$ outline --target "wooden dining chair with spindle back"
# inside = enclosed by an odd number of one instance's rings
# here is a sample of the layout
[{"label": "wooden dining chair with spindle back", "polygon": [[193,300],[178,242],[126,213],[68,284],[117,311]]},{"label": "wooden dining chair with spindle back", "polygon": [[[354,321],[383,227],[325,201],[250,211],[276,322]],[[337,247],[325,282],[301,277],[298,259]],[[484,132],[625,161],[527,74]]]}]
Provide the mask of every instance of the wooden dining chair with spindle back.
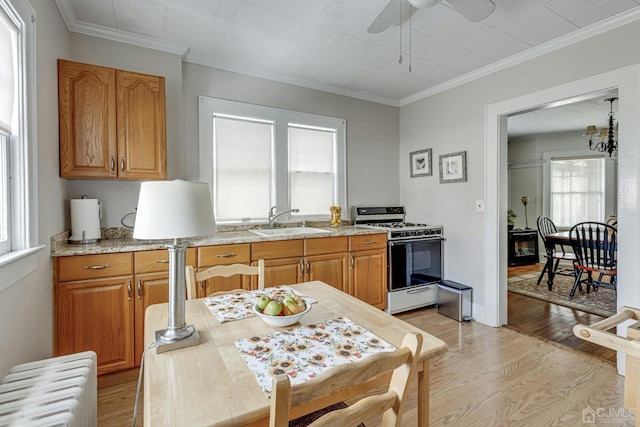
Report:
[{"label": "wooden dining chair with spindle back", "polygon": [[[263,259],[259,259],[256,266],[252,266],[243,264],[233,264],[229,265],[215,266],[201,272],[196,272],[193,266],[186,266],[186,275],[187,299],[192,299],[197,298],[197,283],[216,277],[230,277],[236,275],[253,275],[257,276],[257,289],[261,290],[264,289],[265,265]],[[225,293],[243,291],[240,289],[235,290],[215,292],[208,296]]]},{"label": "wooden dining chair with spindle back", "polygon": [[[583,294],[582,283],[586,284],[588,294],[591,288],[596,291],[600,288],[605,288],[617,291],[617,229],[609,224],[597,222],[583,222],[573,226],[569,234],[572,247],[577,259],[575,264],[576,272],[576,278],[568,299],[572,300],[577,289]],[[587,279],[582,279],[583,272],[587,275]]]},{"label": "wooden dining chair with spindle back", "polygon": [[[572,267],[576,260],[576,255],[566,249],[564,245],[551,245],[547,240],[546,235],[556,233],[559,231],[551,219],[545,216],[540,216],[537,220],[537,229],[545,247],[545,256],[548,260],[550,256],[552,263],[546,262],[537,282],[538,286],[539,285],[545,273],[549,274],[549,264],[553,265],[552,275],[563,275],[573,277],[575,277],[575,269]],[[561,260],[572,264],[571,267],[565,267],[560,265]]]}]

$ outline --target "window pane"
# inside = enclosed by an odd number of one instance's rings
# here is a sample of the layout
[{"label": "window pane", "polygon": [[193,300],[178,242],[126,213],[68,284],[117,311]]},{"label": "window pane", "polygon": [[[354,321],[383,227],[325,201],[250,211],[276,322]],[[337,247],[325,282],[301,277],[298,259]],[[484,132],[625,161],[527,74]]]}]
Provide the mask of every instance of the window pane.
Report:
[{"label": "window pane", "polygon": [[221,117],[214,117],[214,204],[216,220],[221,222],[245,220],[264,217],[269,209],[271,201],[273,124],[248,119]]},{"label": "window pane", "polygon": [[290,192],[291,206],[298,209],[306,215],[326,214],[329,206],[336,204],[335,197],[336,177],[335,164],[336,134],[335,130],[314,129],[289,126],[289,158]]},{"label": "window pane", "polygon": [[567,159],[551,160],[551,207],[550,212],[552,220],[560,227],[570,227],[575,224],[584,221],[603,221],[604,213],[604,158],[575,158]]},{"label": "window pane", "polygon": [[0,133],[0,253],[5,253],[10,251],[10,227],[9,220],[10,216],[9,195],[9,184],[8,139],[6,135]]}]

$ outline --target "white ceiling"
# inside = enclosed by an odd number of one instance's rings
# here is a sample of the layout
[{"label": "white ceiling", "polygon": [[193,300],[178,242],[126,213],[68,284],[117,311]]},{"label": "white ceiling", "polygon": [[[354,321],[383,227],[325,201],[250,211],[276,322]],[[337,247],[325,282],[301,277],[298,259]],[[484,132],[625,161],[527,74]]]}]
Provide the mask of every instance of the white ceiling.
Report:
[{"label": "white ceiling", "polygon": [[[387,104],[399,106],[624,23],[640,18],[640,0],[495,0],[495,11],[481,22],[471,23],[444,2],[426,9],[414,9],[409,21],[409,4],[403,0],[403,11],[402,27],[400,16],[390,28],[378,34],[369,34],[366,29],[389,0],[55,0],[70,31],[87,34],[179,54],[186,61]],[[607,105],[598,105],[606,118]]]}]

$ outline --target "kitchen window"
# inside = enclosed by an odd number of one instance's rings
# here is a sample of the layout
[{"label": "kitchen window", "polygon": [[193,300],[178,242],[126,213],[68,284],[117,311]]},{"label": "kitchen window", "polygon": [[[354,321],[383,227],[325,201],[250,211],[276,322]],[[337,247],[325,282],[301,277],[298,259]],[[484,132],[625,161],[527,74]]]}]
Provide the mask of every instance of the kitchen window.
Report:
[{"label": "kitchen window", "polygon": [[0,232],[2,241],[0,255],[0,275],[3,279],[0,283],[0,291],[16,283],[37,268],[36,252],[44,248],[43,244],[38,246],[37,192],[35,124],[35,108],[36,104],[35,89],[35,14],[30,4],[24,0],[0,0],[0,212]]},{"label": "kitchen window", "polygon": [[270,206],[277,206],[277,211],[299,209],[295,219],[329,218],[329,205],[346,205],[346,121],[342,119],[296,112],[200,96],[200,179],[210,184],[217,223],[239,223],[266,222]]}]

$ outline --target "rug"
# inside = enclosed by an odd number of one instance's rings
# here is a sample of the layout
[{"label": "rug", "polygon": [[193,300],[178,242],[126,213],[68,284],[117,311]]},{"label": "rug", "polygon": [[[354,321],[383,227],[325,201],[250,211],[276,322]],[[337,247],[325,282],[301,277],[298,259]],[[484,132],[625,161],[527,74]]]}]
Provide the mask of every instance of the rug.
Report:
[{"label": "rug", "polygon": [[574,282],[572,277],[555,275],[552,291],[548,290],[546,273],[540,285],[536,285],[539,273],[535,272],[513,277],[508,279],[508,290],[513,292],[593,314],[608,317],[617,313],[616,292],[610,289],[599,288],[597,292],[586,293],[586,284],[583,285],[584,294],[580,294],[578,289],[572,300],[567,300]]}]

